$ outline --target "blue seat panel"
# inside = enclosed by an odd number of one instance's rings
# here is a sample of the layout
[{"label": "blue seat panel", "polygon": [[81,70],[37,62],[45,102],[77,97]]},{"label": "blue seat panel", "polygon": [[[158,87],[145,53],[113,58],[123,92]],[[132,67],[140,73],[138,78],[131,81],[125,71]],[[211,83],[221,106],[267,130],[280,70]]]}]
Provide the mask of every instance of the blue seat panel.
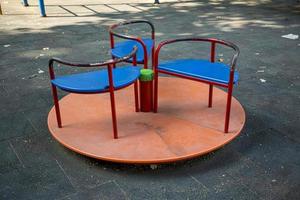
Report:
[{"label": "blue seat panel", "polygon": [[[84,93],[90,93],[103,92],[109,90],[109,84],[108,73],[107,69],[102,69],[104,70],[100,70],[89,72],[81,73],[69,75],[57,77],[51,81],[53,84],[63,90],[71,92]],[[113,69],[113,74],[114,88],[117,89],[129,85],[137,80],[140,74],[140,68],[132,66],[127,66],[125,67],[121,67]]]},{"label": "blue seat panel", "polygon": [[[144,53],[142,45],[138,42],[133,40],[127,40],[125,41],[116,43],[114,48],[111,51],[111,53],[114,57],[119,58],[123,57],[127,55],[131,52],[132,52],[133,47],[136,46],[138,47],[137,56],[137,62],[141,63],[142,62],[144,61]],[[142,40],[146,46],[147,52],[149,57],[151,54],[151,52],[153,45],[154,44],[152,39],[144,38]],[[132,58],[130,60],[132,63]]]},{"label": "blue seat panel", "polygon": [[[175,60],[163,62],[159,64],[158,69],[170,72],[176,73],[193,77],[205,80],[224,84],[228,84],[229,80],[230,71],[230,67],[227,65],[223,63],[217,62],[213,63],[207,60],[187,59],[178,59],[180,60]],[[238,80],[239,75],[237,71],[234,74],[234,82],[235,84]]]}]

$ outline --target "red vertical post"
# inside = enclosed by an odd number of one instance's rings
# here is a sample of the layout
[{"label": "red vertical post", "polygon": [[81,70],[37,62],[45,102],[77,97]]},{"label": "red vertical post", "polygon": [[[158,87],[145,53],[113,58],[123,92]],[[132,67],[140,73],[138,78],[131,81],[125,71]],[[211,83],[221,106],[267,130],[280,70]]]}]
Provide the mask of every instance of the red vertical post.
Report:
[{"label": "red vertical post", "polygon": [[[113,34],[114,33],[110,32],[110,41],[111,51],[114,47],[114,39]],[[116,66],[115,62],[113,65],[113,68],[117,67]],[[111,58],[114,59],[114,57]]]},{"label": "red vertical post", "polygon": [[134,82],[134,87],[135,101],[135,111],[138,112],[140,111],[139,107],[139,103],[138,90],[138,80],[136,80],[135,84]]},{"label": "red vertical post", "polygon": [[52,89],[52,93],[54,101],[55,108],[57,121],[59,129],[60,128],[62,128],[61,118],[59,104],[58,98],[57,91],[56,87],[52,84],[51,85]]},{"label": "red vertical post", "polygon": [[213,86],[211,83],[209,86],[209,96],[208,107],[212,107],[212,103],[213,93]]},{"label": "red vertical post", "polygon": [[[135,111],[138,112],[139,112],[139,104],[138,89],[138,80],[136,80],[134,84],[134,88],[135,102]],[[133,66],[137,66],[136,54],[134,54],[133,57]]]},{"label": "red vertical post", "polygon": [[147,69],[148,67],[148,61],[147,50],[144,50],[144,69]]},{"label": "red vertical post", "polygon": [[232,96],[233,86],[234,70],[231,69],[230,74],[230,78],[228,87],[227,102],[225,118],[225,123],[224,132],[228,134],[229,126],[230,117],[231,105]]},{"label": "red vertical post", "polygon": [[144,58],[144,64],[143,62],[144,66],[144,69],[147,69],[148,67],[148,55],[146,46],[142,40],[143,39],[137,38],[136,41],[137,41],[142,45]]},{"label": "red vertical post", "polygon": [[154,43],[153,41],[152,54],[151,52],[152,58],[152,70],[154,67],[154,56],[155,50]]},{"label": "red vertical post", "polygon": [[113,80],[112,67],[114,66],[110,66],[113,64],[108,64],[108,70],[109,84],[109,88],[111,104],[112,119],[113,127],[113,133],[114,139],[117,139],[118,137],[117,125],[116,112],[115,104],[114,89]]},{"label": "red vertical post", "polygon": [[114,38],[112,33],[110,31],[110,41],[111,49],[115,48],[114,47]]},{"label": "red vertical post", "polygon": [[158,63],[158,54],[159,50],[158,48],[155,52],[154,57],[154,66],[153,64],[154,68],[154,102],[153,109],[154,113],[157,113],[158,107],[158,71],[157,67]]},{"label": "red vertical post", "polygon": [[215,62],[215,51],[216,43],[213,41],[211,44],[211,56],[210,60],[211,62]]},{"label": "red vertical post", "polygon": [[[53,98],[55,107],[57,122],[59,128],[62,128],[61,118],[60,111],[59,103],[58,99],[57,90],[56,86],[51,83],[51,86]],[[53,60],[50,60],[49,64],[49,68],[50,80],[56,79],[55,78],[53,67]]]},{"label": "red vertical post", "polygon": [[155,33],[156,32],[152,31],[152,39],[153,43],[152,52],[152,69],[154,69],[154,64],[155,60],[154,62],[155,47]]},{"label": "red vertical post", "polygon": [[[212,107],[213,90],[213,84],[210,84],[209,87],[209,94],[208,107]],[[211,56],[210,60],[212,63],[215,62],[215,44],[217,43],[213,42],[211,44]]]},{"label": "red vertical post", "polygon": [[158,72],[159,71],[155,70],[154,75],[154,113],[157,113],[158,107]]},{"label": "red vertical post", "polygon": [[132,58],[133,58],[133,66],[137,66],[137,62],[136,53],[135,53]]},{"label": "red vertical post", "polygon": [[140,98],[141,104],[140,102],[141,107],[141,111],[144,112],[148,112],[153,111],[153,80],[149,81],[140,81]]}]

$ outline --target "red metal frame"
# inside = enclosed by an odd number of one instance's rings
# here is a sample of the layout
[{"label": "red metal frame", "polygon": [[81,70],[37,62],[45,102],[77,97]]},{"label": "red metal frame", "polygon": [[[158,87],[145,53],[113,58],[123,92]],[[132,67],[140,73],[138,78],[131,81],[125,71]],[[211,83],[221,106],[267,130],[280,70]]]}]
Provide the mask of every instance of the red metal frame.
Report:
[{"label": "red metal frame", "polygon": [[[180,39],[176,39],[164,41],[160,43],[155,51],[154,59],[154,74],[155,72],[154,79],[154,112],[157,112],[158,106],[158,73],[162,73],[179,77],[208,84],[209,84],[209,90],[208,107],[212,107],[213,91],[213,85],[220,86],[226,88],[228,92],[227,97],[226,111],[225,118],[224,132],[228,134],[229,127],[230,115],[233,86],[234,75],[237,59],[239,55],[239,48],[234,44],[230,42],[213,38],[184,38]],[[183,75],[158,69],[158,64],[159,66],[158,60],[160,51],[162,47],[168,44],[179,42],[185,42],[184,41],[211,42],[211,48],[210,61],[215,63],[215,54],[216,44],[219,44],[227,46],[233,49],[235,52],[231,60],[230,67],[230,75],[228,84],[224,84],[205,80],[185,75]]]},{"label": "red metal frame", "polygon": [[154,26],[150,21],[144,20],[135,20],[133,21],[127,21],[112,25],[109,29],[110,39],[110,44],[112,49],[114,48],[114,44],[115,44],[114,40],[114,36],[117,37],[124,39],[132,40],[136,41],[142,45],[144,53],[144,62],[138,62],[138,64],[143,64],[145,69],[149,68],[148,67],[148,58],[147,49],[145,44],[142,40],[142,39],[136,36],[135,36],[120,34],[113,31],[118,27],[133,24],[140,23],[144,23],[148,24],[151,28],[151,39],[153,40],[152,57],[152,68],[154,65],[154,61],[155,43],[155,30]]},{"label": "red metal frame", "polygon": [[[138,96],[139,98],[138,94],[139,96],[138,91],[138,79],[136,82],[135,80],[134,87],[135,103],[135,108],[136,112],[139,112],[139,100]],[[136,53],[133,57],[133,66],[137,66]]]},{"label": "red metal frame", "polygon": [[[211,83],[209,86],[209,96],[208,107],[212,107],[213,90],[213,86]],[[215,62],[215,49],[216,45],[215,44],[217,43],[213,42],[211,44],[211,58],[210,60],[212,63]]]},{"label": "red metal frame", "polygon": [[[114,139],[117,139],[118,137],[117,122],[116,115],[115,100],[114,91],[119,90],[123,88],[128,87],[129,85],[116,89],[113,84],[113,76],[112,72],[115,65],[118,63],[126,61],[131,58],[133,58],[134,62],[136,62],[136,57],[137,47],[135,46],[132,52],[128,55],[122,58],[116,59],[112,59],[105,62],[99,63],[90,63],[86,64],[78,63],[74,63],[67,61],[62,60],[57,58],[53,58],[49,60],[49,70],[50,78],[51,80],[55,79],[55,75],[53,67],[54,66],[54,62],[62,64],[67,66],[80,67],[96,67],[107,66],[108,71],[109,87],[107,90],[100,92],[92,92],[86,93],[80,92],[76,92],[65,90],[66,91],[73,93],[84,94],[88,94],[103,93],[108,92],[110,93],[111,107],[113,127],[113,133]],[[51,85],[53,97],[55,107],[57,122],[59,128],[62,128],[62,123],[59,105],[58,97],[57,93],[57,89],[55,85],[51,83]],[[140,111],[139,110],[138,97],[138,86],[137,84],[138,80],[137,79],[134,83],[135,106],[136,112]]]}]

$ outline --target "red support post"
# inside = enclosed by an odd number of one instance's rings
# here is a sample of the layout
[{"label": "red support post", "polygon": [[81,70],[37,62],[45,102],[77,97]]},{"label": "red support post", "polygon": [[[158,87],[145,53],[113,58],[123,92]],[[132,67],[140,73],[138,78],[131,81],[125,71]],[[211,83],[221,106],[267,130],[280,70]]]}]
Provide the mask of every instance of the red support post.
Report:
[{"label": "red support post", "polygon": [[148,57],[146,45],[144,43],[141,39],[138,39],[139,43],[141,43],[142,47],[143,47],[144,57],[144,69],[147,69],[148,67]]},{"label": "red support post", "polygon": [[57,91],[56,87],[52,84],[51,83],[52,89],[52,93],[55,107],[56,115],[58,126],[60,128],[62,128],[61,118],[59,104],[58,98]]},{"label": "red support post", "polygon": [[[109,35],[110,33],[110,41],[111,51],[114,47],[114,38],[112,33],[110,31]],[[114,62],[113,67],[114,68],[116,68],[116,64]],[[114,57],[111,58],[114,59]]]},{"label": "red support post", "polygon": [[232,69],[230,73],[230,78],[228,87],[227,102],[225,118],[225,123],[224,132],[227,133],[228,133],[229,127],[230,116],[231,106],[232,94],[233,88],[233,84],[234,72]]},{"label": "red support post", "polygon": [[114,38],[112,33],[110,31],[110,41],[111,49],[115,48],[114,47]]},{"label": "red support post", "polygon": [[152,51],[151,55],[152,53],[152,70],[154,67],[154,58],[155,48],[153,43]]},{"label": "red support post", "polygon": [[152,69],[154,69],[155,55],[155,33],[153,29],[152,34],[151,36],[153,41],[152,54]]},{"label": "red support post", "polygon": [[[215,48],[216,44],[213,40],[211,43],[211,56],[210,60],[212,63],[215,62]],[[208,107],[212,107],[213,91],[213,84],[210,84],[209,87],[209,96]]]},{"label": "red support post", "polygon": [[158,55],[159,51],[155,51],[154,60],[154,66],[153,64],[154,70],[154,99],[153,112],[156,113],[157,113],[158,107],[158,73],[159,73],[157,68],[158,66],[157,67],[158,61]]},{"label": "red support post", "polygon": [[137,60],[136,55],[137,54],[133,55],[132,60],[133,58],[133,66],[137,66]]},{"label": "red support post", "polygon": [[141,112],[148,112],[153,111],[153,82],[152,80],[150,81],[140,81],[140,108]]},{"label": "red support post", "polygon": [[[138,112],[139,112],[139,102],[138,87],[138,80],[134,83],[134,87],[135,103],[135,111]],[[137,66],[137,62],[136,55],[137,54],[133,55],[133,66]]]},{"label": "red support post", "polygon": [[[59,128],[62,128],[61,117],[60,113],[59,102],[57,93],[57,89],[56,86],[54,86],[51,82],[51,86],[53,98],[55,107],[57,122]],[[49,68],[50,80],[56,79],[55,78],[55,76],[53,68],[53,61],[50,61],[49,64]]]},{"label": "red support post", "polygon": [[158,72],[159,71],[155,70],[154,75],[154,110],[153,108],[155,114],[156,112],[157,114],[158,106]]},{"label": "red support post", "polygon": [[145,52],[144,55],[144,69],[147,69],[148,67],[148,62],[147,55],[147,51],[143,51]]},{"label": "red support post", "polygon": [[112,64],[108,64],[108,68],[109,84],[109,88],[111,104],[112,120],[113,125],[113,129],[114,139],[116,139],[118,138],[117,123],[116,114],[115,101],[114,90],[113,79],[112,68],[114,67],[110,65]]},{"label": "red support post", "polygon": [[212,107],[213,92],[213,84],[210,84],[209,87],[209,96],[208,107]]},{"label": "red support post", "polygon": [[138,88],[138,79],[134,84],[134,88],[135,102],[135,111],[138,112],[140,111],[139,107],[139,103]]}]

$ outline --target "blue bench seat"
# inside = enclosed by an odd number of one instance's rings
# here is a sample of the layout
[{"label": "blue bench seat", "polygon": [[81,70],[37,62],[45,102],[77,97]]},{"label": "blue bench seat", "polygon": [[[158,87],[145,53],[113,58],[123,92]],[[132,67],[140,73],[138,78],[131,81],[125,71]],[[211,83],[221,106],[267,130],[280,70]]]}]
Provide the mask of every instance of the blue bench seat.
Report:
[{"label": "blue bench seat", "polygon": [[[125,40],[127,41],[120,42],[116,42],[114,47],[111,51],[112,56],[116,58],[121,58],[129,54],[132,50],[134,46],[136,46],[138,47],[137,56],[137,62],[139,63],[143,63],[144,61],[144,53],[142,45],[138,42],[133,40]],[[152,39],[144,38],[142,40],[146,46],[147,52],[149,57],[151,55],[152,49],[154,43]],[[132,63],[132,58],[128,61],[131,61]]]},{"label": "blue bench seat", "polygon": [[[203,80],[215,82],[223,84],[228,84],[229,82],[230,68],[231,67],[223,63],[217,62],[213,63],[207,60],[191,59],[179,59],[177,60],[168,61],[160,63],[159,62],[158,69],[161,70],[166,71],[188,76],[201,79]],[[238,80],[239,75],[238,72],[234,72],[234,82],[235,84]]]},{"label": "blue bench seat", "polygon": [[[80,93],[94,93],[108,91],[109,87],[108,70],[104,69],[100,70],[89,72],[60,76],[56,77],[55,79],[51,80],[52,84],[53,84],[63,90],[71,92]],[[140,74],[140,68],[135,66],[128,66],[124,67],[120,67],[113,69],[113,80],[114,88],[117,89],[127,86],[131,84],[137,80]]]}]

